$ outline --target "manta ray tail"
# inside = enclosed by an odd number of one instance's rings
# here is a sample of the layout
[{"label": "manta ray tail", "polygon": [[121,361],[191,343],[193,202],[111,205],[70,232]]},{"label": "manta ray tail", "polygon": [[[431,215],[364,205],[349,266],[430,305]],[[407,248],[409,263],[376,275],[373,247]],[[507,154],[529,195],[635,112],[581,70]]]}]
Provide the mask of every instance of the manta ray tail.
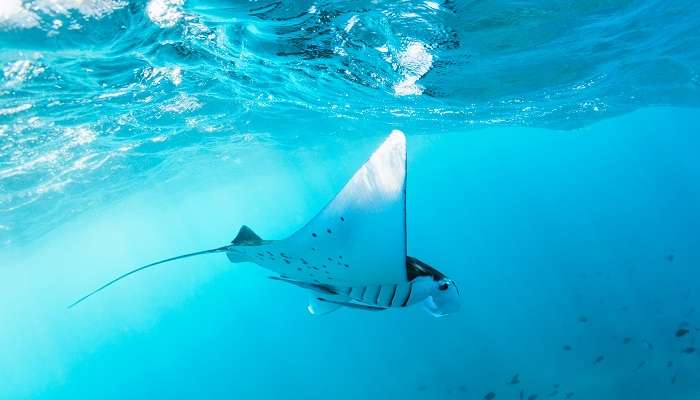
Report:
[{"label": "manta ray tail", "polygon": [[123,274],[77,300],[68,306],[68,308],[72,308],[97,293],[128,276],[143,270],[157,265],[184,258],[213,253],[225,252],[230,246],[222,246],[222,247],[206,250],[190,253],[169,258],[162,260],[136,268],[128,272]]}]

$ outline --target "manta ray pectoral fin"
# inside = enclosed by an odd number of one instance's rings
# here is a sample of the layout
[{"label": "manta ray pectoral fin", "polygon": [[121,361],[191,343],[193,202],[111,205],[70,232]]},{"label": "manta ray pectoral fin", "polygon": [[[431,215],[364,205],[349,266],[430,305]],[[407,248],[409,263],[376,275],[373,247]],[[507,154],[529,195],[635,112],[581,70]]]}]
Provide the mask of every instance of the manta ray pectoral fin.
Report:
[{"label": "manta ray pectoral fin", "polygon": [[325,315],[330,313],[340,308],[343,305],[338,303],[325,301],[323,298],[317,297],[314,293],[310,293],[307,308],[308,312],[313,315]]},{"label": "manta ray pectoral fin", "polygon": [[357,286],[366,286],[368,282],[408,282],[406,267],[406,138],[401,131],[393,131],[349,180],[335,197],[310,222],[281,243],[288,249],[299,249],[303,258],[298,275],[292,269],[292,276],[300,280],[327,282],[348,287]]},{"label": "manta ray pectoral fin", "polygon": [[200,255],[224,252],[228,250],[228,246],[222,246],[222,247],[181,255],[162,260],[133,269],[130,271],[119,276],[77,300],[68,306],[68,308],[72,308],[97,293],[117,282],[135,273],[157,265],[181,259]]}]

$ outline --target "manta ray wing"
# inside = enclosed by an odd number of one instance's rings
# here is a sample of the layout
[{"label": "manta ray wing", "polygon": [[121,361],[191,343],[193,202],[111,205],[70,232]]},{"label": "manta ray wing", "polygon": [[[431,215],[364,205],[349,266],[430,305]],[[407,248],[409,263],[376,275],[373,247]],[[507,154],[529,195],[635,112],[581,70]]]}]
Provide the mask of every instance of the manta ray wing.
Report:
[{"label": "manta ray wing", "polygon": [[[329,204],[301,229],[285,240],[244,242],[229,249],[228,257],[232,262],[251,261],[294,281],[342,287],[374,285],[406,282],[406,225],[405,202],[406,172],[406,138],[400,131],[393,131],[375,151],[366,163],[362,165]],[[247,228],[238,235],[249,236],[253,233]]]},{"label": "manta ray wing", "polygon": [[310,265],[321,267],[320,281],[351,286],[407,281],[406,268],[406,211],[405,207],[406,173],[406,140],[403,133],[395,130],[389,136],[346,184],[330,203],[305,226],[280,244],[290,250],[305,252],[305,259]]}]

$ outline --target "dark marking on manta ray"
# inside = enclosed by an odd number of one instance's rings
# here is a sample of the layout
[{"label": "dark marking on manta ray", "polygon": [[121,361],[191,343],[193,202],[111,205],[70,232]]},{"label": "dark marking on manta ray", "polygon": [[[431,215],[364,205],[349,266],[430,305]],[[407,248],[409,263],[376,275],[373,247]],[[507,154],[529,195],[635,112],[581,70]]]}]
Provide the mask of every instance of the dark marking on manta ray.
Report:
[{"label": "dark marking on manta ray", "polygon": [[482,398],[485,400],[492,400],[496,398],[496,394],[493,392],[489,392]]},{"label": "dark marking on manta ray", "polygon": [[519,374],[517,372],[512,378],[509,383],[511,385],[519,384],[520,382],[519,378]]},{"label": "dark marking on manta ray", "polygon": [[594,364],[599,364],[603,362],[605,358],[603,355],[598,356],[594,361]]},{"label": "dark marking on manta ray", "polygon": [[684,336],[688,334],[689,332],[689,330],[685,328],[679,328],[676,332],[675,336],[679,338]]}]

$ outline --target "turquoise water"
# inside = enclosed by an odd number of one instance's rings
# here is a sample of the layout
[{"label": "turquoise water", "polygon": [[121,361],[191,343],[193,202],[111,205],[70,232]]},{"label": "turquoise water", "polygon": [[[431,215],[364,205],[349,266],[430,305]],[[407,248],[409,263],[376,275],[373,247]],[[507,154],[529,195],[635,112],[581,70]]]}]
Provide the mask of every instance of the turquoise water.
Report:
[{"label": "turquoise water", "polygon": [[[578,399],[696,399],[700,394],[700,351],[691,352],[700,333],[700,213],[699,114],[700,16],[693,2],[631,1],[541,2],[324,2],[127,1],[13,0],[0,4],[0,360],[0,399],[134,398],[482,399],[493,391],[496,400],[527,398]],[[461,289],[462,311],[437,320],[416,307],[375,313],[343,309],[321,318],[307,314],[305,290],[268,279],[270,273],[252,264],[230,264],[223,254],[193,258],[145,271],[68,311],[66,305],[113,277],[146,262],[228,243],[244,223],[265,238],[282,238],[296,231],[324,206],[392,129],[402,129],[408,136],[408,251],[453,278]]]}]

